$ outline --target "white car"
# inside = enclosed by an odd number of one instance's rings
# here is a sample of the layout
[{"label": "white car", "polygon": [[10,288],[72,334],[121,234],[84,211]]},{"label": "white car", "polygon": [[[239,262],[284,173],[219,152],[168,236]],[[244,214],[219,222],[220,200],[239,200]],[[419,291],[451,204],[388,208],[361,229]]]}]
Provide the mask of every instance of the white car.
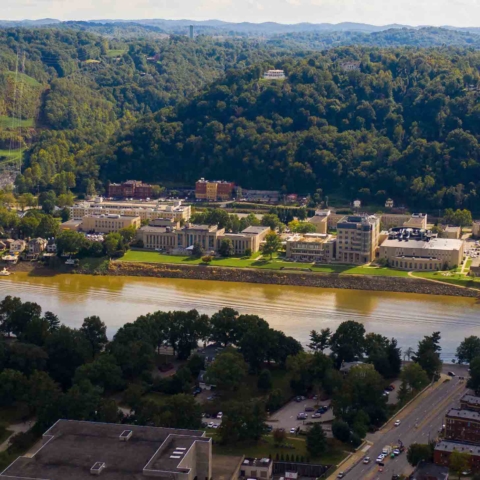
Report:
[{"label": "white car", "polygon": [[399,449],[395,449],[393,452],[395,456],[397,456],[401,454],[400,450]]},{"label": "white car", "polygon": [[218,419],[222,419],[223,415],[223,414],[224,413],[220,412],[218,413],[216,418]]},{"label": "white car", "polygon": [[219,425],[218,424],[214,424],[213,427],[213,429],[215,429],[219,428]]},{"label": "white car", "polygon": [[290,431],[291,434],[295,434],[297,430],[295,429],[297,428],[291,428]]},{"label": "white car", "polygon": [[369,458],[368,456],[363,459],[363,464],[369,464],[370,462],[370,456]]},{"label": "white car", "polygon": [[376,463],[380,463],[383,462],[383,461],[385,457],[385,455],[383,454],[381,454],[377,457],[376,462]]},{"label": "white car", "polygon": [[208,428],[213,428],[214,424],[215,423],[211,422],[208,424]]},{"label": "white car", "polygon": [[402,422],[398,419],[397,419],[394,424],[397,428],[400,424]]}]

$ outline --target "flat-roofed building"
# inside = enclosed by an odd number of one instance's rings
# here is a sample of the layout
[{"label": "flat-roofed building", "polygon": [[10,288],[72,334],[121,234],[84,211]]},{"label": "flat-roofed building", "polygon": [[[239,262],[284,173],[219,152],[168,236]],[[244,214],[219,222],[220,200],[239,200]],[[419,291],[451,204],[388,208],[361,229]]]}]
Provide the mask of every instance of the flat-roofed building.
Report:
[{"label": "flat-roofed building", "polygon": [[0,479],[18,480],[22,479],[39,480],[88,480],[97,475],[106,480],[128,480],[146,477],[160,477],[165,479],[186,480],[202,479],[208,480],[212,479],[212,439],[205,436],[204,431],[174,429],[66,420],[58,420],[43,436],[42,445],[35,453],[20,457],[16,460],[0,474]]},{"label": "flat-roofed building", "polygon": [[202,178],[196,182],[195,194],[195,198],[201,200],[213,201],[222,200],[228,200],[232,199],[234,191],[235,185],[233,182],[219,181],[209,181]]},{"label": "flat-roofed building", "polygon": [[329,263],[335,259],[335,241],[329,234],[310,233],[308,234],[296,234],[286,239],[286,257],[289,259],[301,262]]},{"label": "flat-roofed building", "polygon": [[272,69],[264,73],[264,77],[262,78],[269,80],[274,80],[278,79],[282,80],[286,78],[284,70],[275,69],[277,70]]},{"label": "flat-roofed building", "polygon": [[475,238],[479,238],[480,236],[480,221],[474,221],[472,225],[472,234]]},{"label": "flat-roofed building", "polygon": [[379,240],[380,228],[380,219],[373,215],[351,215],[345,217],[337,223],[337,239],[336,260],[342,263],[359,265],[371,262],[375,259]]},{"label": "flat-roofed building", "polygon": [[121,184],[112,183],[108,185],[108,194],[110,197],[133,198],[141,199],[152,198],[152,185],[146,184],[140,181],[134,180],[129,180]]},{"label": "flat-roofed building", "polygon": [[462,453],[468,454],[469,456],[470,469],[476,471],[480,470],[480,446],[477,446],[466,443],[444,440],[437,444],[434,449],[434,463],[438,465],[449,466],[450,459],[450,455],[455,451]]},{"label": "flat-roofed building", "polygon": [[403,223],[404,228],[405,227],[423,229],[427,229],[427,214],[417,213],[413,213],[409,219]]},{"label": "flat-roofed building", "polygon": [[476,411],[453,408],[449,410],[445,417],[445,440],[456,441],[476,444],[480,444],[480,412]]},{"label": "flat-roofed building", "polygon": [[327,234],[328,228],[328,219],[331,213],[330,210],[316,210],[315,215],[307,220],[307,221],[315,226],[316,233],[323,234]]},{"label": "flat-roofed building", "polygon": [[480,412],[480,397],[474,395],[468,394],[466,394],[461,398],[460,403],[461,409],[466,410],[468,410]]},{"label": "flat-roofed building", "polygon": [[461,235],[461,227],[455,226],[447,226],[443,231],[442,236],[443,238],[454,239],[460,239]]},{"label": "flat-roofed building", "polygon": [[154,219],[148,226],[144,226],[137,230],[137,240],[141,240],[143,243],[143,248],[160,250],[170,252],[177,248],[178,240],[178,236],[182,234],[179,221],[177,222],[173,219]]},{"label": "flat-roofed building", "polygon": [[107,233],[118,232],[120,229],[134,226],[138,230],[141,226],[141,219],[137,216],[115,215],[89,215],[82,218],[81,230],[87,232],[104,233],[109,234]]},{"label": "flat-roofed building", "polygon": [[219,247],[223,239],[229,239],[232,243],[235,254],[240,255],[244,255],[248,250],[252,253],[258,252],[261,244],[270,230],[270,227],[260,226],[249,226],[240,233],[235,234],[233,233],[226,233],[218,238],[218,247]]},{"label": "flat-roofed building", "polygon": [[74,220],[79,220],[88,215],[100,215],[105,214],[138,216],[143,220],[152,220],[160,218],[171,218],[178,222],[187,221],[191,218],[191,206],[187,205],[183,205],[181,201],[163,202],[129,202],[105,201],[99,196],[93,203],[88,201],[80,202],[70,207],[71,217]]},{"label": "flat-roofed building", "polygon": [[380,247],[380,259],[384,259],[392,267],[405,270],[410,270],[431,271],[442,270],[446,266],[450,268],[460,265],[463,260],[464,250],[464,242],[460,240],[440,238],[432,238],[426,230],[404,229],[398,228],[391,231],[388,238],[384,240]]},{"label": "flat-roofed building", "polygon": [[240,469],[240,477],[251,479],[256,479],[260,480],[263,479],[267,480],[273,477],[273,461],[269,458],[245,458],[242,463]]},{"label": "flat-roofed building", "polygon": [[403,226],[412,228],[427,229],[427,215],[420,213],[408,214],[404,214],[384,213],[380,216],[382,228],[389,229],[395,227],[401,227]]}]

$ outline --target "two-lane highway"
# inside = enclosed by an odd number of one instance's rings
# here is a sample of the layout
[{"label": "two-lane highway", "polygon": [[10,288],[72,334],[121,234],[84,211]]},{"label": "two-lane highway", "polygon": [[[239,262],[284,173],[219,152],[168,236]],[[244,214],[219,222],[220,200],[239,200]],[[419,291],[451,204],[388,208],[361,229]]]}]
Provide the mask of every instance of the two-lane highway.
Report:
[{"label": "two-lane highway", "polygon": [[[409,473],[411,469],[406,458],[406,451],[399,456],[392,459],[385,458],[383,472],[380,472],[375,460],[385,446],[398,444],[400,440],[407,450],[412,443],[425,443],[436,438],[442,427],[444,417],[449,408],[457,406],[461,397],[465,392],[465,381],[460,380],[458,376],[466,375],[467,367],[449,366],[444,370],[455,370],[457,376],[447,381],[441,380],[441,384],[432,386],[433,391],[425,394],[417,401],[394,418],[380,431],[368,436],[368,440],[374,444],[366,454],[371,460],[369,464],[363,464],[361,460],[356,466],[349,470],[345,478],[370,480],[383,479],[390,480],[393,474]],[[395,428],[394,423],[398,419],[402,422]]]}]

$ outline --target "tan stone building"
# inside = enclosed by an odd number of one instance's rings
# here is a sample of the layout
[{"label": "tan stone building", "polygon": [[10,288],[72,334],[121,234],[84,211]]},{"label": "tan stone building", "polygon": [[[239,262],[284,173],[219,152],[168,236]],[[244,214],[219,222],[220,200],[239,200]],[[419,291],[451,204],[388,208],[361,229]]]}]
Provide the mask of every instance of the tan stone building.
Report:
[{"label": "tan stone building", "polygon": [[477,238],[480,237],[480,221],[474,221],[472,227],[472,235]]},{"label": "tan stone building", "polygon": [[191,216],[191,206],[187,205],[183,205],[181,201],[167,202],[130,202],[104,201],[100,196],[93,202],[79,202],[70,208],[72,220],[79,220],[88,215],[116,215],[137,216],[144,220],[152,220],[160,218],[171,218],[178,222],[185,222],[189,220]]},{"label": "tan stone building", "polygon": [[438,270],[442,270],[446,264],[450,268],[460,265],[463,260],[464,250],[464,241],[457,239],[433,238],[410,239],[406,240],[403,238],[391,236],[380,245],[380,259],[385,259],[391,267],[406,270],[433,271]]},{"label": "tan stone building", "polygon": [[382,228],[387,229],[387,230],[394,227],[400,227],[402,226],[412,228],[420,228],[427,229],[427,215],[422,213],[406,214],[400,214],[384,213],[380,216]]},{"label": "tan stone building", "polygon": [[308,222],[314,225],[316,229],[316,233],[323,234],[327,234],[328,228],[328,220],[331,213],[330,210],[317,210],[314,216],[308,219]]},{"label": "tan stone building", "polygon": [[286,257],[289,259],[301,262],[329,263],[335,260],[335,251],[336,241],[332,236],[324,234],[314,233],[310,233],[304,235],[296,234],[286,239]]},{"label": "tan stone building", "polygon": [[443,239],[444,238],[451,239],[459,239],[461,236],[461,227],[453,226],[446,226],[442,234]]},{"label": "tan stone building", "polygon": [[235,253],[236,254],[241,255],[245,254],[248,249],[253,253],[259,252],[261,244],[270,230],[270,227],[260,226],[249,226],[240,233],[236,234],[230,233],[226,233],[218,238],[218,247],[223,239],[231,239]]},{"label": "tan stone building", "polygon": [[113,215],[91,215],[83,217],[82,221],[81,229],[86,232],[107,233],[118,232],[120,229],[133,226],[137,229],[141,227],[141,219],[137,216]]},{"label": "tan stone building", "polygon": [[369,216],[365,215],[353,215],[345,217],[337,223],[337,245],[336,258],[338,262],[349,264],[355,264],[359,265],[371,262],[375,259],[379,241],[380,229],[380,219],[373,215]]}]

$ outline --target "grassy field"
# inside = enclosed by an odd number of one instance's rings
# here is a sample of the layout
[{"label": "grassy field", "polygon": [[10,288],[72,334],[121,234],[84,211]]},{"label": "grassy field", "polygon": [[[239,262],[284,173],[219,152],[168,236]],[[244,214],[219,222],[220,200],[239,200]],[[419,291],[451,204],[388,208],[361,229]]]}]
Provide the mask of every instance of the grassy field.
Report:
[{"label": "grassy field", "polygon": [[0,127],[3,128],[11,128],[13,123],[17,129],[21,127],[24,128],[34,127],[34,122],[33,118],[23,120],[13,119],[10,117],[4,116],[0,116]]},{"label": "grassy field", "polygon": [[[287,455],[291,456],[308,457],[305,439],[301,437],[287,437],[287,444],[293,448],[278,447],[274,445],[272,436],[265,436],[260,441],[255,444],[249,443],[242,443],[234,445],[222,445],[214,444],[214,453],[222,455],[244,455],[247,457],[261,458],[263,457],[267,458],[271,455],[274,460],[277,455]],[[329,439],[328,442],[329,447],[327,452],[318,459],[311,459],[311,463],[319,462],[323,464],[332,465],[336,465],[347,455],[345,452],[349,447],[344,445],[333,439]]]},{"label": "grassy field", "polygon": [[[19,80],[24,82],[28,85],[36,87],[38,87],[42,85],[38,81],[31,77],[27,75],[22,73],[18,73],[18,78]],[[17,74],[14,72],[7,72],[7,75],[15,77]]]},{"label": "grassy field", "polygon": [[[281,257],[274,256],[271,260],[268,258],[259,258],[259,253],[249,258],[245,257],[241,258],[225,258],[215,259],[211,262],[210,266],[217,266],[241,268],[255,268],[273,270],[304,271],[308,270],[319,273],[335,273],[347,275],[364,275],[408,277],[408,272],[382,267],[369,267],[338,265],[314,265],[305,263],[291,262],[284,261]],[[171,264],[198,265],[202,263],[201,259],[188,256],[167,255],[156,252],[130,250],[118,261],[126,262],[162,263]]]},{"label": "grassy field", "polygon": [[12,151],[0,149],[0,164],[3,160],[3,162],[13,160],[17,160],[21,158],[21,150],[12,150]]},{"label": "grassy field", "polygon": [[127,50],[119,49],[110,49],[112,50],[108,50],[107,55],[109,57],[117,57],[122,56],[125,52]]},{"label": "grassy field", "polygon": [[413,276],[421,278],[425,278],[465,287],[480,289],[480,278],[476,278],[470,277],[466,275],[462,275],[457,273],[447,272],[414,272]]}]

